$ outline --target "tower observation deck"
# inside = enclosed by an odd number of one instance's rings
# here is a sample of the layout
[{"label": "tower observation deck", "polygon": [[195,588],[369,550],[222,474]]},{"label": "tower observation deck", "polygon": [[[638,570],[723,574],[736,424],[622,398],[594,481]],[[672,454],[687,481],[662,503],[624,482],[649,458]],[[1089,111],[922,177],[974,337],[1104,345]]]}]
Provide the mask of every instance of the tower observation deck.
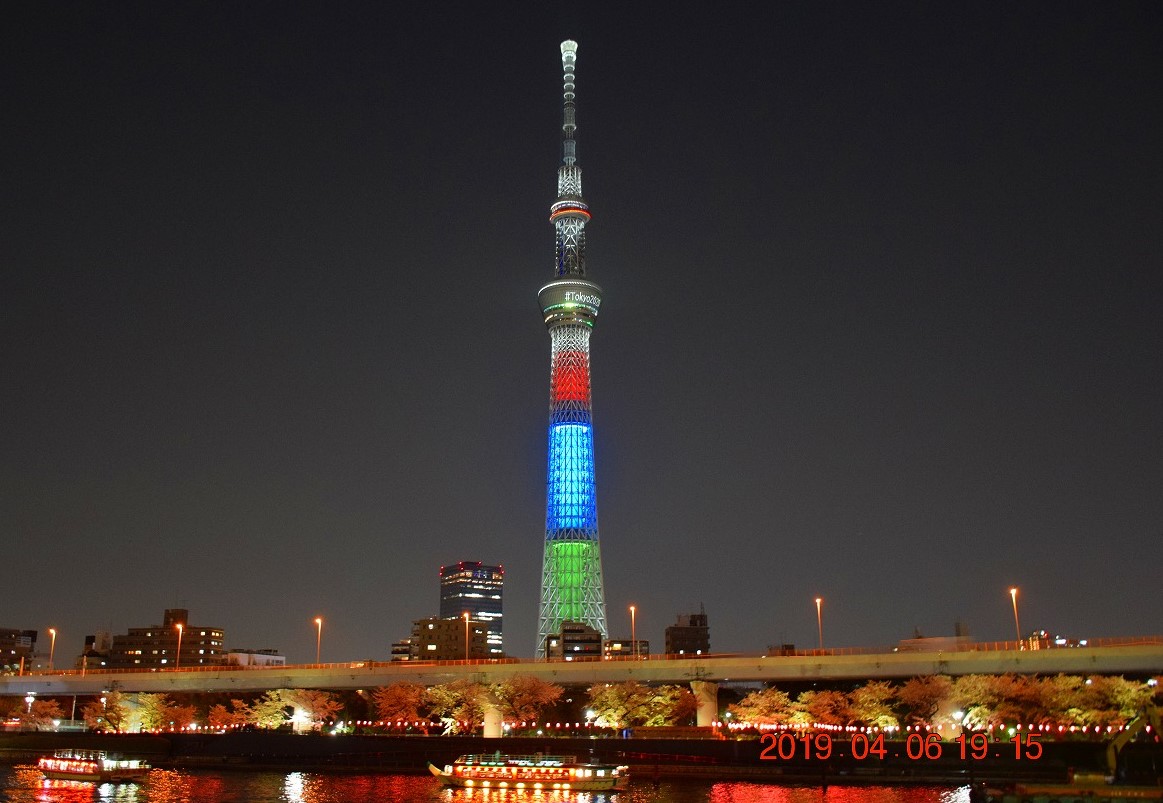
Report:
[{"label": "tower observation deck", "polygon": [[604,635],[608,634],[598,534],[590,385],[589,340],[601,305],[602,288],[585,277],[585,226],[591,215],[582,197],[581,170],[576,160],[575,77],[577,42],[562,42],[563,88],[562,163],[558,170],[558,195],[549,212],[556,234],[555,278],[539,290],[538,297],[551,341],[551,360],[546,521],[537,651],[538,657],[545,657],[547,637],[560,631],[564,620],[584,622]]}]

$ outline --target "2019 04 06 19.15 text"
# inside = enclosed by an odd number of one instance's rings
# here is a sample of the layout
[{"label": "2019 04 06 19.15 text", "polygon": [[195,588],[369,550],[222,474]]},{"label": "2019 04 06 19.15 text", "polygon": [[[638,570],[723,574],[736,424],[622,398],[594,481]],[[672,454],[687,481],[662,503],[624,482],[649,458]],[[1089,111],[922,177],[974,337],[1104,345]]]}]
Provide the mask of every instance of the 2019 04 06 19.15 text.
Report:
[{"label": "2019 04 06 19.15 text", "polygon": [[[835,740],[827,733],[810,733],[794,734],[785,732],[779,734],[765,733],[759,741],[762,747],[759,760],[805,761],[824,761],[836,758],[850,758],[857,761],[878,760],[900,756],[913,761],[938,760],[948,755],[962,760],[981,761],[990,757],[990,742],[984,733],[962,734],[952,741],[944,742],[939,735],[914,733],[908,735],[904,742],[904,753],[898,753],[900,742],[886,742],[883,734],[869,735],[855,732],[845,741]],[[1017,734],[1011,741],[1015,760],[1039,760],[1044,750],[1037,734]]]}]

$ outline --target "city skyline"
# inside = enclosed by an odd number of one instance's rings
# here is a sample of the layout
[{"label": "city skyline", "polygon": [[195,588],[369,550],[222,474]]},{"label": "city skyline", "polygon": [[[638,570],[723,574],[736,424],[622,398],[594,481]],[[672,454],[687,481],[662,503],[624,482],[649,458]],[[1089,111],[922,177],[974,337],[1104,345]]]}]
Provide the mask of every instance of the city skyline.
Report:
[{"label": "city skyline", "polygon": [[505,650],[533,655],[545,517],[544,335],[530,291],[546,281],[548,166],[559,160],[559,42],[580,42],[579,103],[593,238],[586,258],[606,292],[593,381],[602,424],[594,431],[610,636],[627,639],[634,604],[638,637],[662,644],[664,627],[705,603],[715,650],[750,651],[781,643],[828,646],[890,644],[914,634],[951,635],[958,620],[979,640],[1013,638],[1010,587],[1020,588],[1021,627],[1090,638],[1163,632],[1154,598],[1163,497],[1158,254],[1162,251],[1156,37],[1163,10],[1152,3],[964,8],[925,15],[904,4],[865,9],[775,8],[769,21],[729,7],[704,20],[642,8],[560,17],[554,9],[393,12],[367,3],[336,9],[21,7],[6,31],[4,105],[11,123],[3,248],[4,520],[14,554],[0,627],[57,631],[57,666],[98,629],[119,633],[173,607],[223,626],[233,647],[277,647],[295,663],[314,659],[319,616],[323,661],[385,657],[410,622],[434,613],[432,572],[451,555],[505,566]]}]

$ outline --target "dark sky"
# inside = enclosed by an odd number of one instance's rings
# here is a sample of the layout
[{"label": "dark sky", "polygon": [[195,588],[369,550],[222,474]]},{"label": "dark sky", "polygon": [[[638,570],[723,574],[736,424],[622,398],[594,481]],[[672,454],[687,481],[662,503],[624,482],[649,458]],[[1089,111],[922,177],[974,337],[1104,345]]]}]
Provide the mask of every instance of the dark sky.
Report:
[{"label": "dark sky", "polygon": [[1162,632],[1163,400],[1163,140],[1163,4],[1150,3],[772,4],[760,16],[722,4],[596,7],[357,3],[28,3],[5,18],[0,40],[3,159],[0,223],[3,588],[0,627],[59,628],[58,654],[76,655],[86,633],[159,623],[164,607],[189,607],[193,623],[225,627],[229,647],[282,649],[293,662],[313,659],[315,615],[324,616],[323,659],[383,658],[415,619],[437,612],[437,567],[460,559],[504,563],[506,647],[519,656],[534,651],[544,514],[549,345],[535,293],[552,275],[562,38],[578,40],[578,148],[590,208],[588,272],[606,291],[592,347],[599,517],[612,634],[629,636],[628,604],[637,604],[639,633],[661,649],[663,627],[705,603],[716,650],[757,651],[774,642],[815,643],[815,596],[822,596],[828,645],[886,645],[913,634],[949,635],[958,619],[980,640],[1013,638],[1009,586],[1019,585],[1022,626],[1089,638]]}]

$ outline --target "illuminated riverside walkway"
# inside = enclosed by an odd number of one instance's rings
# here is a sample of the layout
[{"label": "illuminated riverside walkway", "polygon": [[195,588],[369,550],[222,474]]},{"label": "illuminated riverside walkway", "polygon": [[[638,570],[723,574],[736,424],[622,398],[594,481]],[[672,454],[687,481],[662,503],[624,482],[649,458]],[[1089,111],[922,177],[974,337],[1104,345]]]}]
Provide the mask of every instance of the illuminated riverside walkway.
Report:
[{"label": "illuminated riverside walkway", "polygon": [[649,683],[843,680],[898,679],[935,674],[1129,674],[1134,675],[1163,674],[1163,636],[1094,640],[1086,647],[1022,650],[1018,642],[994,642],[965,645],[963,650],[944,652],[908,652],[866,648],[794,651],[789,654],[625,657],[608,660],[553,662],[512,659],[432,662],[384,662],[370,661],[273,667],[206,667],[158,670],[59,671],[0,677],[0,695],[40,695],[95,694],[114,688],[127,692],[259,692],[276,688],[366,689],[404,681],[433,686],[463,678],[491,684],[516,676],[531,675],[552,683],[583,685],[634,680]]}]

